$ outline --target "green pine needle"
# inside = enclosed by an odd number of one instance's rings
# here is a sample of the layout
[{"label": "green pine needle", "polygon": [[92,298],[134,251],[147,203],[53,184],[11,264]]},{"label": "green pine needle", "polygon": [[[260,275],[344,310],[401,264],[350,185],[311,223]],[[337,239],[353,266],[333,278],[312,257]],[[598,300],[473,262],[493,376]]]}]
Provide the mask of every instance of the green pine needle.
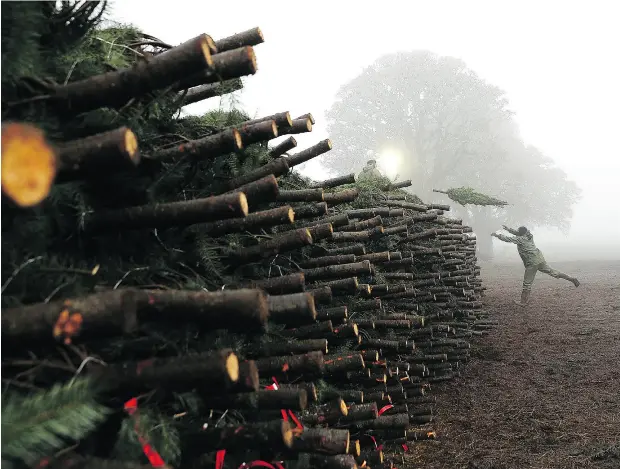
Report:
[{"label": "green pine needle", "polygon": [[72,442],[79,440],[92,431],[104,420],[109,411],[95,401],[93,390],[88,379],[77,379],[73,382],[57,384],[50,389],[26,397],[16,394],[3,397],[1,423],[2,441],[1,446],[2,460],[22,460],[27,464],[31,464],[67,446]]}]

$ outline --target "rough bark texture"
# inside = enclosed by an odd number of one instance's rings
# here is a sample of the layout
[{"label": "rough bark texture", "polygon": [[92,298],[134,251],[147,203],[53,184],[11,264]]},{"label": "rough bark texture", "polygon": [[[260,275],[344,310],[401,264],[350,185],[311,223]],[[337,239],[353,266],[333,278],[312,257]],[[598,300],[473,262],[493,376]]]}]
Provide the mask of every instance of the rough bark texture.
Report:
[{"label": "rough bark texture", "polygon": [[183,95],[181,92],[180,96],[183,101],[183,106],[188,105],[214,97],[235,92],[244,88],[241,79],[237,78],[218,83],[207,84],[191,88]]},{"label": "rough bark texture", "polygon": [[171,146],[167,148],[159,149],[153,153],[144,157],[145,163],[172,160],[184,157],[190,158],[195,160],[200,159],[214,158],[221,155],[241,150],[243,146],[241,135],[237,129],[228,129],[200,139],[187,141],[179,145]]},{"label": "rough bark texture", "polygon": [[269,315],[270,319],[276,323],[291,324],[307,323],[315,320],[317,316],[315,305],[314,298],[310,293],[305,292],[301,293],[296,293],[285,295],[268,297]]},{"label": "rough bark texture", "polygon": [[264,290],[271,294],[278,295],[276,294],[296,293],[304,291],[305,287],[305,277],[303,273],[295,273],[287,275],[252,281],[249,285],[253,288],[259,288]]},{"label": "rough bark texture", "polygon": [[226,80],[254,74],[257,70],[257,64],[254,49],[250,46],[246,46],[212,55],[212,66],[194,74],[185,76],[180,80],[176,86],[178,90]]},{"label": "rough bark texture", "polygon": [[254,46],[264,43],[264,38],[261,29],[257,27],[246,31],[215,41],[216,50],[219,53],[239,48],[245,46]]},{"label": "rough bark texture", "polygon": [[359,195],[359,190],[355,189],[342,190],[342,191],[327,193],[324,194],[324,200],[328,205],[332,206],[345,203],[349,203],[355,200]]},{"label": "rough bark texture", "polygon": [[139,98],[153,91],[167,87],[189,75],[199,72],[205,69],[211,70],[215,64],[211,55],[209,48],[207,35],[203,34],[178,46],[152,57],[147,61],[138,61],[133,67],[90,77],[85,79],[58,86],[54,89],[52,100],[53,104],[69,112],[78,113],[102,107],[118,107],[123,105],[133,98]]},{"label": "rough bark texture", "polygon": [[263,178],[264,177],[271,175],[278,177],[288,173],[289,169],[285,159],[279,158],[264,165],[252,171],[247,172],[237,177],[230,180],[226,183],[228,190],[233,190],[245,185]]},{"label": "rough bark texture", "polygon": [[322,202],[324,197],[323,196],[323,189],[302,189],[300,190],[281,190],[278,196],[277,200],[280,202]]},{"label": "rough bark texture", "polygon": [[301,164],[314,158],[331,150],[332,146],[332,143],[330,139],[326,139],[313,146],[299,152],[293,155],[288,156],[287,159],[289,167],[293,167],[297,165]]},{"label": "rough bark texture", "polygon": [[291,136],[281,142],[275,146],[271,148],[269,152],[269,156],[276,158],[281,156],[285,154],[289,151],[297,146],[297,142],[295,138]]},{"label": "rough bark texture", "polygon": [[315,184],[311,187],[327,189],[336,187],[347,184],[352,184],[356,182],[355,174],[349,174],[347,175],[338,177],[323,181]]},{"label": "rough bark texture", "polygon": [[138,142],[134,133],[126,126],[115,130],[95,135],[66,143],[60,146],[57,153],[59,168],[56,183],[78,179],[88,179],[96,177],[101,177],[125,170],[132,169],[140,163],[140,155],[138,149]]},{"label": "rough bark texture", "polygon": [[301,229],[288,233],[280,234],[269,240],[263,241],[256,245],[235,250],[229,252],[229,257],[233,262],[240,263],[249,262],[258,260],[273,256],[279,253],[309,245],[313,242],[311,235],[308,229]]}]

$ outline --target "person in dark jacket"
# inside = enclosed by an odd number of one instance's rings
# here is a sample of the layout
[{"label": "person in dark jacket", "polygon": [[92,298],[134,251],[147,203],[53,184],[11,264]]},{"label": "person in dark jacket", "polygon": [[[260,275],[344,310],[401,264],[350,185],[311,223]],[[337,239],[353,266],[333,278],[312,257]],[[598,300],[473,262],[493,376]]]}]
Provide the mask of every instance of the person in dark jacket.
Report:
[{"label": "person in dark jacket", "polygon": [[516,244],[518,252],[525,266],[525,270],[521,298],[520,302],[515,300],[515,303],[520,306],[526,306],[528,302],[533,282],[538,271],[545,273],[555,278],[568,280],[577,287],[581,284],[577,279],[550,267],[547,263],[541,251],[536,247],[532,233],[524,226],[522,226],[517,230],[511,229],[504,225],[502,228],[514,236],[506,236],[501,234],[493,233],[490,235],[504,242]]}]

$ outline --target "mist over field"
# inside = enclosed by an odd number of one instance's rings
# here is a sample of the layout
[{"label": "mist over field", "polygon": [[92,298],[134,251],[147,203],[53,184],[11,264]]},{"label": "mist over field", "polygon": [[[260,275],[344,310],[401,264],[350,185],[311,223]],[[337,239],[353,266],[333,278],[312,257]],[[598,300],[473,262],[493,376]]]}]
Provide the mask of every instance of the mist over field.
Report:
[{"label": "mist over field", "polygon": [[[510,4],[490,1],[390,2],[389,8],[363,7],[359,3],[318,1],[294,11],[279,12],[255,2],[240,0],[231,16],[228,4],[193,5],[191,15],[186,8],[166,9],[166,14],[144,14],[143,2],[114,2],[109,19],[132,24],[173,44],[205,31],[217,38],[260,25],[267,42],[260,46],[259,74],[244,79],[244,89],[236,94],[191,105],[185,111],[198,114],[218,106],[240,105],[251,114],[258,116],[289,110],[293,116],[311,111],[317,120],[312,133],[298,136],[300,148],[327,136],[334,142],[333,152],[297,167],[303,174],[322,180],[345,169],[359,171],[371,155],[385,174],[415,181],[411,191],[428,201],[456,203],[430,190],[469,183],[473,188],[507,200],[513,208],[493,215],[477,214],[468,220],[479,235],[480,249],[491,251],[489,234],[504,223],[529,226],[548,260],[620,259],[620,223],[618,215],[620,160],[617,140],[620,70],[611,58],[620,39],[611,2],[573,3],[554,4],[529,1]],[[434,99],[437,110],[450,110],[451,116],[432,115],[430,127],[417,126],[419,99]],[[459,92],[463,76],[471,78],[487,98],[482,99]],[[518,260],[514,247],[493,242],[496,260]],[[388,83],[408,93],[416,89],[417,96],[390,95],[379,84]],[[472,125],[483,123],[477,138],[461,148],[460,134],[472,136]],[[451,139],[436,132],[447,132],[448,125],[459,125]],[[449,161],[462,150],[468,155],[455,165]],[[453,171],[437,174],[436,161]],[[352,104],[358,96],[367,103],[358,108]],[[377,109],[364,108],[375,97]],[[506,140],[514,140],[506,151]]]}]

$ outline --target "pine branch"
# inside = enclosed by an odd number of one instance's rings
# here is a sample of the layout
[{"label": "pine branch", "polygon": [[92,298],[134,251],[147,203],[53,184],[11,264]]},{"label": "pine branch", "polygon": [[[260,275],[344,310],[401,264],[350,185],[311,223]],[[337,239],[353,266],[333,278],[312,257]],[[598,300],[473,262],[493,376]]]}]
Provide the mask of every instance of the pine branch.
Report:
[{"label": "pine branch", "polygon": [[446,191],[440,190],[432,190],[434,192],[446,194],[450,199],[464,206],[468,204],[482,206],[496,206],[501,207],[509,204],[508,203],[498,199],[475,191],[471,188],[465,187],[447,189]]},{"label": "pine branch", "polygon": [[94,430],[105,418],[109,411],[95,401],[93,390],[88,379],[78,379],[72,382],[57,384],[50,389],[26,397],[19,395],[3,395],[1,423],[2,438],[1,449],[3,463],[12,460],[22,460],[27,464],[31,464],[65,447]]}]

